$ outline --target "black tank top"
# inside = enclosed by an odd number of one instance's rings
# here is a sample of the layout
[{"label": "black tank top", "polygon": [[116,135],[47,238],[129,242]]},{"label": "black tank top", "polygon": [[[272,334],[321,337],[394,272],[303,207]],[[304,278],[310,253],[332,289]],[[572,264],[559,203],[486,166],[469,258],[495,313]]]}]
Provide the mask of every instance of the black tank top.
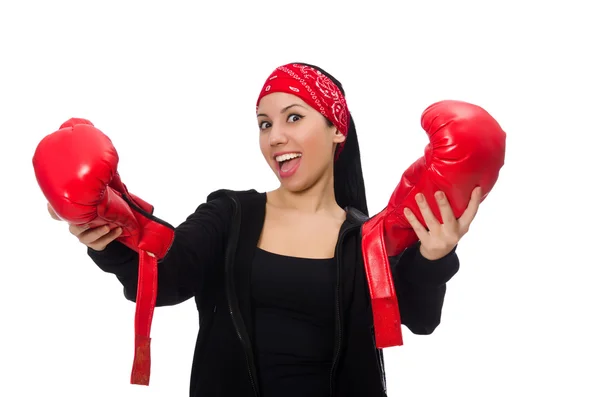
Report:
[{"label": "black tank top", "polygon": [[335,317],[334,307],[336,272],[334,259],[311,259],[284,256],[257,249],[252,270],[252,296],[253,300],[255,345],[258,375],[264,397],[296,396],[311,397],[328,396],[330,375],[333,354]]}]

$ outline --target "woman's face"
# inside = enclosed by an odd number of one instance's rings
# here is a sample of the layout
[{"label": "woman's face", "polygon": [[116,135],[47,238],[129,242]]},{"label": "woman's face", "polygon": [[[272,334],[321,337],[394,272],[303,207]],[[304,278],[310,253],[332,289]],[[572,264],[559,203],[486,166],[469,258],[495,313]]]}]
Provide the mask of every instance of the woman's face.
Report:
[{"label": "woman's face", "polygon": [[259,104],[257,115],[260,138],[260,148],[267,162],[285,188],[291,191],[301,191],[307,189],[315,184],[333,164],[333,158],[336,144],[341,142],[346,138],[333,126],[329,126],[325,118],[313,108],[296,96],[286,93],[277,92],[263,97]]}]

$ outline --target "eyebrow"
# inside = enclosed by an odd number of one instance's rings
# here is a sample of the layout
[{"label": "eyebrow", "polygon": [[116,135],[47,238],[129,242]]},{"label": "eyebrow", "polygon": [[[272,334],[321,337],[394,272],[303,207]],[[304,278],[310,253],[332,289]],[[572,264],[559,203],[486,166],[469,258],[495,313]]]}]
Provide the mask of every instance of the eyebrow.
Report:
[{"label": "eyebrow", "polygon": [[[306,108],[300,104],[290,104],[292,105],[287,106],[282,109],[280,113],[282,114],[284,113],[291,108],[297,106],[304,108]],[[265,114],[260,113],[262,114],[257,114],[257,117],[261,117],[261,116],[265,117],[269,117]]]}]

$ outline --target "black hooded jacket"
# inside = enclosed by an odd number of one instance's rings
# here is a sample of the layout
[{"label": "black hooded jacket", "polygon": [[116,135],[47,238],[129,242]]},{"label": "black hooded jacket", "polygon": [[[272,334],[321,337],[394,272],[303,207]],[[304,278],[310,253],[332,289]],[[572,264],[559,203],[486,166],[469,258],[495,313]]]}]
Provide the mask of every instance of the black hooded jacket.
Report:
[{"label": "black hooded jacket", "polygon": [[[257,247],[265,216],[266,194],[253,191],[220,190],[210,194],[207,200],[176,229],[174,242],[165,258],[159,262],[157,306],[175,305],[194,297],[199,314],[199,329],[191,373],[190,397],[213,396],[260,397],[253,349],[252,319],[250,303],[250,279],[252,259]],[[370,297],[361,253],[361,225],[367,218],[353,208],[347,208],[347,218],[341,228],[335,252],[337,269],[336,324],[336,342],[331,373],[331,397],[352,396],[371,397],[386,396],[385,376],[382,351],[375,347]],[[454,250],[445,257],[435,261],[428,260],[420,255],[417,243],[390,261],[403,325],[413,333],[421,335],[431,334],[439,324],[446,290],[446,284],[459,269],[459,261]],[[113,242],[100,252],[88,249],[89,256],[103,271],[115,274],[124,287],[125,298],[135,302],[137,290],[138,254],[118,242]]]}]

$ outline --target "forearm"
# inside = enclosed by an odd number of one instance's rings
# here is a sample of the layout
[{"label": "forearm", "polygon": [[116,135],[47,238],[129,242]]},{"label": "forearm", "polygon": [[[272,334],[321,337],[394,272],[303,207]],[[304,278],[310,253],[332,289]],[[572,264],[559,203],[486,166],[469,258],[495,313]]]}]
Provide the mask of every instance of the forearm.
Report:
[{"label": "forearm", "polygon": [[[202,291],[204,285],[211,282],[208,278],[214,273],[213,269],[223,261],[224,253],[230,221],[231,201],[227,199],[222,200],[216,199],[201,205],[180,225],[176,228],[173,241],[164,258],[158,261],[158,286],[156,306],[174,305],[185,301]],[[137,294],[139,258],[138,253],[115,240],[100,252],[88,249],[88,254],[101,270],[114,274],[124,287],[125,297],[129,300],[135,302]]]},{"label": "forearm", "polygon": [[424,258],[419,251],[419,244],[417,243],[406,250],[397,260],[393,269],[394,273],[394,278],[399,304],[402,323],[415,334],[424,335],[431,334],[441,322],[441,317],[448,281],[459,271],[459,260],[454,250],[444,257],[433,261]]},{"label": "forearm", "polygon": [[[100,269],[108,273],[114,274],[118,280],[123,286],[123,292],[126,299],[136,303],[138,282],[139,260],[139,255],[134,251],[117,241],[113,241],[102,251],[98,251],[88,248],[88,254]],[[169,260],[158,262],[158,285],[156,306],[163,306],[174,305],[185,301],[193,296],[193,291],[177,282],[177,277],[173,272],[175,267],[169,266]]]}]

